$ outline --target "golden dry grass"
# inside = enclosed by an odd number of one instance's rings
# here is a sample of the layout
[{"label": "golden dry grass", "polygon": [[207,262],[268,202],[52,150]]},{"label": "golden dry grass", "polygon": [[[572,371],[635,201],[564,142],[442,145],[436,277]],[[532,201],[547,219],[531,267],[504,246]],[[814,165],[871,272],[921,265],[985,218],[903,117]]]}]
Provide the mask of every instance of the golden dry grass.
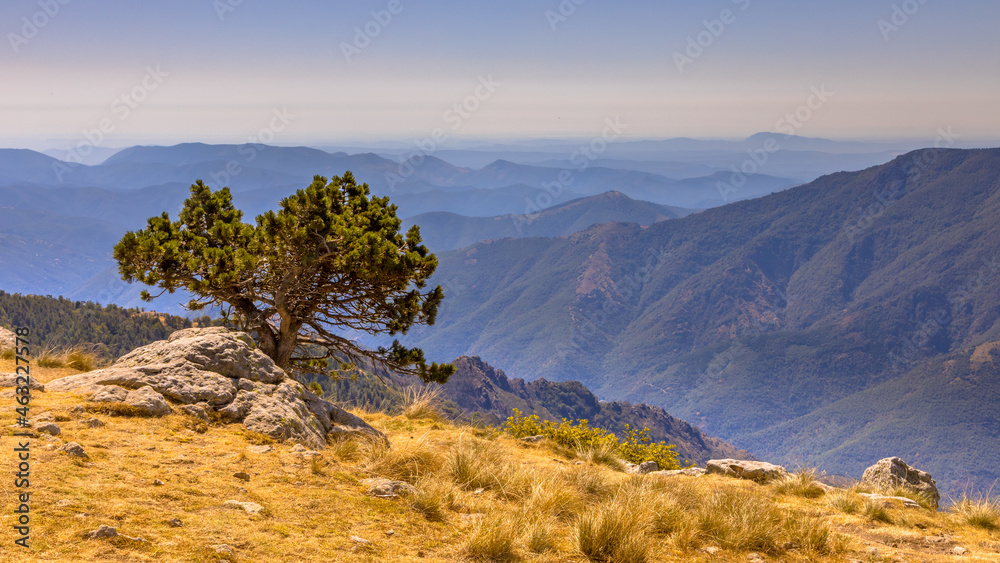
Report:
[{"label": "golden dry grass", "polygon": [[[968,523],[967,513],[887,507],[888,523],[866,516],[864,498],[849,490],[817,495],[805,476],[792,484],[764,486],[716,476],[694,477],[633,476],[542,446],[529,446],[503,436],[434,419],[359,413],[391,439],[391,449],[366,442],[334,442],[315,460],[293,454],[289,443],[272,443],[273,451],[257,455],[248,447],[269,442],[237,425],[198,424],[190,417],[139,418],[74,410],[82,401],[72,394],[34,393],[32,415],[50,410],[63,431],[59,437],[32,439],[32,551],[11,551],[11,512],[0,514],[3,536],[0,560],[35,561],[337,561],[502,561],[581,562],[611,557],[623,561],[745,561],[750,552],[760,552],[767,561],[874,561],[866,549],[876,547],[882,560],[953,562],[952,548],[958,544],[969,550],[963,561],[1000,561],[1000,531]],[[416,484],[419,494],[393,500],[367,497],[361,479],[392,476]],[[114,526],[123,535],[143,537],[149,543],[84,539],[85,534],[103,524]],[[11,435],[15,417],[10,395],[0,400],[0,429]],[[55,450],[68,440],[82,444],[91,459],[76,461]],[[265,507],[257,516],[222,506],[226,500],[252,501]],[[74,372],[69,368],[39,369],[32,373],[42,382]],[[0,470],[10,476],[15,460],[9,451],[0,455]],[[220,555],[210,546],[228,544],[235,555]],[[107,426],[92,429],[82,422],[94,416]],[[9,486],[3,490],[4,506],[11,506],[14,491]],[[0,360],[0,372],[12,372],[13,362]],[[249,482],[233,477],[236,471],[250,474]],[[925,539],[944,535],[945,542],[931,543]],[[714,556],[703,549],[720,548]]]}]

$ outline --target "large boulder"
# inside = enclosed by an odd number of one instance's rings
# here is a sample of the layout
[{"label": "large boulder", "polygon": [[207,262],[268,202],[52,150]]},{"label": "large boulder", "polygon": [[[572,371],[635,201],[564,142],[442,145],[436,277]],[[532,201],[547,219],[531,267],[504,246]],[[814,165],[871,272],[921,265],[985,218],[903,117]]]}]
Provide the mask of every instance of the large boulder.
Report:
[{"label": "large boulder", "polygon": [[891,457],[883,459],[866,469],[862,477],[861,485],[871,487],[879,491],[890,491],[897,488],[903,488],[925,496],[931,500],[933,506],[937,509],[940,498],[935,481],[930,474],[924,471],[911,467],[898,457]]},{"label": "large boulder", "polygon": [[706,465],[706,473],[711,474],[718,474],[750,480],[760,483],[765,483],[775,480],[788,478],[790,474],[784,467],[761,461],[757,461],[726,459],[708,461]]},{"label": "large boulder", "polygon": [[155,342],[132,351],[107,368],[57,379],[46,384],[47,391],[78,391],[91,400],[129,404],[151,417],[170,413],[170,402],[179,405],[182,412],[190,412],[184,405],[200,405],[227,422],[241,422],[249,429],[281,440],[294,439],[315,449],[324,447],[328,435],[338,436],[362,433],[385,439],[383,435],[359,418],[314,395],[276,366],[272,360],[255,347],[249,335],[219,327],[178,330],[166,340]]}]

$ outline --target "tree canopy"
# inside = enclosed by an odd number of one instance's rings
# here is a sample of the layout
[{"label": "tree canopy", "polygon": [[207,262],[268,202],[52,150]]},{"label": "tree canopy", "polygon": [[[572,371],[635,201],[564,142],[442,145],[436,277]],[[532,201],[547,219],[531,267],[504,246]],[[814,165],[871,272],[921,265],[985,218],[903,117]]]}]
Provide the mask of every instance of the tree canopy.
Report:
[{"label": "tree canopy", "polygon": [[[432,325],[444,294],[440,286],[423,290],[438,261],[422,243],[417,225],[400,234],[401,221],[388,197],[371,196],[367,184],[358,185],[351,171],[338,178],[315,176],[312,184],[281,200],[278,209],[257,216],[255,226],[242,222],[243,212],[235,208],[229,188],[214,191],[198,179],[175,222],[166,212],[148,219],[146,229],[126,233],[113,250],[123,279],[160,288],[162,293],[184,289],[197,296],[186,305],[192,311],[215,305],[237,326],[253,333],[261,350],[283,368],[301,372],[318,372],[330,365],[367,365],[418,376],[425,381],[445,382],[455,368],[449,364],[427,363],[421,349],[404,347],[395,339],[391,346],[368,349],[341,335],[344,331],[395,336],[418,324]],[[156,297],[143,290],[144,301]]]}]

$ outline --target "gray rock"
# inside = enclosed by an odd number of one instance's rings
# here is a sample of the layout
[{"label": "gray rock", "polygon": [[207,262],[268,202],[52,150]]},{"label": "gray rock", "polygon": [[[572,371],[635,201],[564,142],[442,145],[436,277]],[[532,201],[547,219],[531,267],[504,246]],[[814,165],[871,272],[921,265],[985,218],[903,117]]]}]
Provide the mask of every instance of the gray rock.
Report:
[{"label": "gray rock", "polygon": [[760,483],[766,483],[773,480],[789,478],[790,474],[784,467],[760,461],[735,460],[731,459],[709,460],[706,465],[706,473],[711,474],[719,474],[738,478],[751,480]]},{"label": "gray rock", "polygon": [[92,417],[84,421],[83,420],[83,425],[90,428],[94,428],[101,427],[105,426],[105,423],[97,418]]},{"label": "gray rock", "polygon": [[926,496],[932,501],[932,506],[937,509],[940,499],[940,495],[937,489],[935,481],[929,473],[911,467],[898,457],[891,457],[883,459],[866,469],[862,477],[861,484],[883,491],[890,490],[900,487],[913,491]]},{"label": "gray rock", "polygon": [[[21,376],[14,374],[0,374],[0,388],[12,388],[20,386],[17,382],[17,378]],[[36,391],[45,391],[45,386],[33,377],[28,377],[28,384],[29,390]]]},{"label": "gray rock", "polygon": [[650,473],[659,470],[657,462],[653,461],[647,461],[638,465],[636,469],[636,473],[642,475]]},{"label": "gray rock", "polygon": [[90,532],[86,535],[90,539],[112,538],[118,536],[116,528],[109,526],[105,525],[101,525],[98,529]]},{"label": "gray rock", "polygon": [[95,392],[90,398],[91,401],[96,402],[120,402],[124,401],[128,394],[128,390],[116,385],[108,385],[103,388]]},{"label": "gray rock", "polygon": [[0,350],[12,349],[16,349],[16,333],[3,327],[0,327]]},{"label": "gray rock", "polygon": [[370,541],[360,537],[352,535],[353,536],[349,536],[350,541],[364,546],[371,545]]},{"label": "gray rock", "polygon": [[195,405],[182,405],[178,407],[181,412],[200,419],[206,421],[208,420],[208,416],[205,407],[200,404]]},{"label": "gray rock", "polygon": [[140,414],[147,416],[163,416],[171,413],[172,409],[162,395],[149,386],[145,386],[129,392],[125,398],[124,403],[137,409]]},{"label": "gray rock", "polygon": [[257,454],[262,454],[267,453],[273,451],[273,447],[269,445],[257,445],[253,446],[249,446],[248,449],[251,452]]},{"label": "gray rock", "polygon": [[34,427],[39,432],[45,433],[50,435],[55,436],[60,434],[60,429],[58,425],[52,422],[43,422]]},{"label": "gray rock", "polygon": [[381,498],[395,498],[415,493],[418,491],[414,486],[402,481],[398,481],[382,478],[372,478],[368,479],[364,479],[360,482],[368,487],[367,494]]},{"label": "gray rock", "polygon": [[240,471],[242,472],[237,472],[233,474],[233,477],[240,480],[247,482],[250,481],[250,476],[248,473],[244,472]]},{"label": "gray rock", "polygon": [[49,410],[35,416],[30,419],[32,423],[53,422],[54,418],[53,414]]},{"label": "gray rock", "polygon": [[[132,397],[139,403],[161,412],[167,400],[180,405],[184,412],[200,417],[201,411],[183,406],[200,406],[208,418],[208,409],[214,409],[224,421],[243,423],[246,428],[281,440],[293,439],[314,449],[323,449],[328,438],[362,435],[386,441],[384,436],[361,419],[314,395],[276,366],[272,360],[253,346],[252,339],[244,333],[230,331],[221,327],[177,330],[167,340],[155,342],[126,354],[108,368],[61,378],[48,384],[49,390],[63,392],[73,391],[89,395],[91,400],[126,401],[126,397]],[[152,391],[167,399],[161,404],[148,394]]]},{"label": "gray rock", "polygon": [[58,449],[58,451],[62,451],[73,457],[85,458],[89,458],[89,456],[81,445],[75,442],[69,442]]},{"label": "gray rock", "polygon": [[163,486],[164,484],[164,482],[163,481],[159,479],[155,479],[152,483],[153,486]]},{"label": "gray rock", "polygon": [[223,503],[224,507],[242,510],[251,515],[255,515],[259,513],[263,510],[263,506],[252,502],[244,502],[233,500],[228,500]]},{"label": "gray rock", "polygon": [[178,518],[173,518],[167,523],[172,527],[183,527],[183,522]]},{"label": "gray rock", "polygon": [[888,496],[872,493],[858,493],[862,496],[872,500],[881,502],[885,506],[890,507],[895,503],[901,503],[904,507],[911,508],[921,508],[920,504],[906,497],[894,496]]},{"label": "gray rock", "polygon": [[542,442],[546,437],[542,435],[536,435],[534,436],[528,436],[520,438],[520,441],[528,443],[538,443]]},{"label": "gray rock", "polygon": [[698,477],[706,474],[706,469],[697,467],[691,467],[679,470],[667,470],[650,472],[650,475],[673,476],[680,475]]},{"label": "gray rock", "polygon": [[229,556],[234,556],[234,550],[229,545],[225,544],[209,545],[217,554]]},{"label": "gray rock", "polygon": [[952,552],[956,555],[964,555],[969,551],[965,548],[961,546],[957,546],[953,548]]}]

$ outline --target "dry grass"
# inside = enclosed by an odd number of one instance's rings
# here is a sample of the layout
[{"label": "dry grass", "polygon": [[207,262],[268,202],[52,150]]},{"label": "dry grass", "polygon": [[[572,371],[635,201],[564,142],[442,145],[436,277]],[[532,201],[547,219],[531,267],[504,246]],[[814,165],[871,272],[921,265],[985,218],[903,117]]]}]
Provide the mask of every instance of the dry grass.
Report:
[{"label": "dry grass", "polygon": [[806,498],[819,498],[825,494],[825,489],[817,482],[816,478],[817,470],[809,468],[801,470],[796,473],[790,478],[784,481],[777,483],[774,488],[777,493],[794,495]]},{"label": "dry grass", "polygon": [[971,495],[967,493],[963,493],[962,497],[950,506],[948,510],[957,516],[967,525],[989,531],[995,531],[1000,530],[1000,499],[992,498],[988,495]]},{"label": "dry grass", "polygon": [[[872,512],[855,490],[836,491],[814,498],[804,476],[796,482],[763,486],[718,476],[692,477],[632,476],[544,448],[527,448],[511,439],[433,419],[370,413],[357,413],[388,435],[392,446],[366,441],[333,441],[318,459],[293,455],[291,446],[219,421],[204,422],[200,432],[191,428],[192,417],[176,414],[156,419],[95,413],[108,426],[93,429],[82,423],[94,413],[73,411],[82,401],[69,393],[35,393],[31,412],[50,411],[62,429],[61,436],[32,439],[32,551],[16,554],[21,561],[195,562],[300,561],[378,562],[533,561],[563,563],[574,561],[746,561],[750,552],[761,553],[767,561],[838,563],[848,560],[952,561],[951,546],[962,545],[970,549],[969,561],[998,561],[996,499],[962,498],[946,512],[878,505],[886,518]],[[417,486],[417,493],[396,500],[368,497],[361,479],[376,476],[403,479]],[[143,537],[150,543],[82,539],[101,524],[115,526],[121,534]],[[91,459],[79,462],[55,450],[68,440],[82,444]],[[225,500],[252,501],[266,508],[256,516],[223,507]],[[69,368],[32,368],[41,381],[76,372]],[[0,409],[0,432],[13,433],[13,409]],[[922,540],[930,535],[950,537],[947,548],[931,546]],[[0,456],[0,472],[14,473],[13,455]],[[269,442],[275,450],[256,455],[248,447]],[[210,545],[231,545],[235,556],[221,556]],[[13,362],[0,360],[0,371],[13,371]],[[250,474],[249,482],[233,478],[235,472]],[[878,559],[867,553],[867,546],[878,547]],[[350,536],[365,538],[370,544],[355,543]],[[708,546],[722,550],[709,556]],[[184,526],[169,525],[177,517]]]},{"label": "dry grass", "polygon": [[406,418],[414,420],[423,420],[440,421],[444,418],[440,411],[439,407],[441,399],[441,387],[426,385],[421,387],[412,387],[405,390],[404,395],[404,404],[402,415]]}]

